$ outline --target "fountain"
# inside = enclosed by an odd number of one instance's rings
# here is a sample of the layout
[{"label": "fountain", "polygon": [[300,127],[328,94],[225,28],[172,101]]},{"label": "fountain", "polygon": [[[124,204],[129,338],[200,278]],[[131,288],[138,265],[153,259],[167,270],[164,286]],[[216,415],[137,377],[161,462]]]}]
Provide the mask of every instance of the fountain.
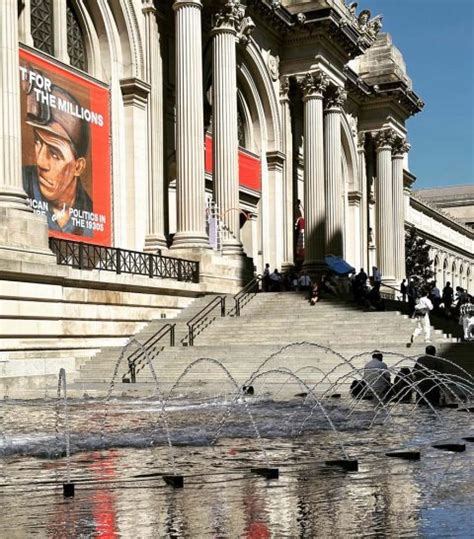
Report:
[{"label": "fountain", "polygon": [[[133,339],[126,344],[113,368],[108,388],[100,398],[78,398],[68,389],[64,368],[59,373],[56,399],[30,401],[0,400],[1,434],[2,489],[6,494],[6,515],[10,509],[22,530],[31,521],[43,531],[52,525],[47,514],[40,511],[45,499],[54,509],[54,519],[67,519],[66,527],[74,523],[76,535],[87,534],[83,523],[92,521],[106,533],[116,533],[100,515],[107,515],[126,534],[128,518],[135,522],[135,534],[193,534],[186,526],[186,513],[205,518],[205,532],[231,536],[241,532],[244,521],[273,523],[271,531],[278,535],[311,534],[311,515],[335,511],[327,506],[332,495],[341,500],[350,495],[353,502],[348,510],[357,528],[346,529],[347,516],[333,522],[334,530],[339,534],[380,533],[378,522],[366,523],[373,510],[365,493],[372,492],[374,505],[382,499],[381,484],[390,489],[390,497],[409,498],[417,510],[442,508],[452,489],[460,493],[457,499],[458,524],[467,518],[471,495],[467,454],[472,450],[473,437],[471,419],[474,379],[469,373],[443,358],[436,358],[446,367],[441,373],[425,368],[413,372],[418,356],[381,352],[390,359],[389,373],[398,380],[387,395],[379,395],[366,384],[355,397],[349,390],[352,382],[363,379],[365,358],[373,353],[368,351],[348,358],[319,343],[296,342],[267,355],[246,377],[234,372],[224,358],[201,357],[193,361],[170,383],[151,352]],[[152,380],[140,397],[114,396],[118,377],[132,351],[139,349]],[[401,519],[393,515],[400,531],[411,536],[421,533],[417,516]],[[296,511],[305,528],[293,521],[281,525],[271,511],[284,514],[283,506]],[[151,492],[153,500],[168,511],[150,522],[144,517],[155,513],[148,506]],[[59,486],[71,505],[65,517],[55,496]],[[442,395],[445,402],[436,404],[423,390],[427,384]],[[30,513],[14,510],[15,504],[25,500],[31,490]],[[240,528],[225,516],[230,512],[239,516]],[[302,359],[295,367],[290,360],[295,349]],[[269,498],[267,491],[279,479],[279,488]],[[10,524],[0,517],[0,524],[8,535]],[[346,478],[352,474],[358,474],[354,485]],[[385,507],[376,510],[390,513],[395,509]],[[178,497],[184,487],[189,498]],[[192,499],[192,505],[184,507],[185,499]]]}]

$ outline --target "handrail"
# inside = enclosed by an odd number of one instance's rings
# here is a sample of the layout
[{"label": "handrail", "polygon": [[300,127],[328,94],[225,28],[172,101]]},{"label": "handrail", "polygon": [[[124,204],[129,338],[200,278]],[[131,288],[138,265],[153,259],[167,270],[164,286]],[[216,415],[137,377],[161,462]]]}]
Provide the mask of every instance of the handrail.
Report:
[{"label": "handrail", "polygon": [[188,330],[188,345],[193,347],[194,343],[195,331],[195,326],[203,321],[207,316],[211,312],[218,306],[220,306],[220,312],[221,317],[225,317],[225,296],[217,296],[212,299],[210,303],[208,304],[192,318],[187,322]]},{"label": "handrail", "polygon": [[136,251],[55,238],[49,238],[49,247],[56,256],[57,264],[69,266],[82,270],[98,270],[115,272],[117,274],[130,274],[147,276],[151,278],[157,277],[199,283],[199,262],[195,261],[163,256],[159,254]]},{"label": "handrail", "polygon": [[241,308],[249,302],[251,298],[250,295],[253,294],[252,297],[258,293],[259,288],[259,284],[262,280],[262,275],[257,275],[240,291],[233,297],[235,305],[232,313],[232,311],[228,314],[235,314],[235,316],[240,316]]},{"label": "handrail", "polygon": [[145,351],[147,351],[153,347],[168,334],[170,335],[170,346],[175,346],[175,331],[176,323],[168,323],[159,328],[159,330],[143,343],[143,348],[146,350],[140,349],[135,350],[127,359],[128,365],[128,371],[123,375],[122,380],[123,382],[129,373],[130,376],[130,381],[135,384],[136,380],[136,374],[141,371],[145,363]]}]

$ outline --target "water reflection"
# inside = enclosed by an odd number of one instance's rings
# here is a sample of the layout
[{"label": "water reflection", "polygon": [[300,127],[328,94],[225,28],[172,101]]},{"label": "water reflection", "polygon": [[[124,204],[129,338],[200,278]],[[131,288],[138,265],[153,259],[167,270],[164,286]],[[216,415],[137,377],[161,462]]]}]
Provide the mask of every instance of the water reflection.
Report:
[{"label": "water reflection", "polygon": [[[185,489],[174,490],[164,484],[160,475],[169,472],[169,451],[164,434],[157,441],[151,437],[155,424],[154,403],[112,403],[109,420],[110,430],[105,437],[121,442],[122,446],[111,449],[96,448],[101,439],[96,430],[102,418],[95,403],[71,403],[71,445],[82,443],[83,450],[71,456],[71,476],[76,485],[76,498],[63,499],[61,485],[65,475],[65,462],[45,450],[55,441],[54,424],[49,418],[53,403],[37,403],[10,403],[5,426],[6,444],[13,449],[1,457],[2,473],[0,528],[2,537],[23,537],[31,535],[54,538],[85,537],[103,538],[217,537],[343,537],[360,536],[395,537],[440,536],[469,536],[474,485],[472,444],[461,454],[439,452],[429,446],[435,432],[438,437],[467,434],[471,426],[469,414],[461,414],[453,410],[442,410],[444,427],[437,424],[428,410],[420,410],[415,422],[407,422],[402,413],[394,415],[395,425],[381,423],[368,430],[363,410],[345,428],[338,418],[340,404],[334,404],[331,411],[349,454],[359,458],[359,472],[351,473],[324,466],[324,460],[338,454],[337,444],[322,415],[313,417],[302,437],[286,436],[280,420],[284,414],[295,413],[295,420],[301,420],[308,411],[298,412],[299,403],[255,403],[252,407],[271,464],[280,468],[280,480],[269,481],[249,473],[250,468],[262,465],[262,454],[245,414],[233,416],[217,445],[209,447],[203,432],[210,419],[220,415],[216,410],[176,411],[171,420],[177,467],[185,476]],[[384,451],[398,447],[408,440],[422,446],[422,459],[416,463],[385,458]],[[141,437],[150,443],[135,447],[136,439]]]}]

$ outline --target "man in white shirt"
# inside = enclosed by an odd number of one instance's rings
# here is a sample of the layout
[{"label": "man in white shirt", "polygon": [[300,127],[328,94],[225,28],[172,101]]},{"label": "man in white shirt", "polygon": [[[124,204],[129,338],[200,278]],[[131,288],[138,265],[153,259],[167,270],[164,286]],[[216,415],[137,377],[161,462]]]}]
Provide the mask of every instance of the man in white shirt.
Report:
[{"label": "man in white shirt", "polygon": [[387,366],[383,361],[383,356],[381,352],[377,352],[372,355],[372,359],[365,365],[363,379],[370,388],[372,392],[377,394],[381,398],[385,395],[390,388],[391,385],[390,380],[390,373]]},{"label": "man in white shirt", "polygon": [[425,337],[425,342],[431,342],[431,329],[429,313],[433,308],[433,304],[428,297],[428,292],[429,291],[425,290],[422,296],[415,305],[414,316],[416,322],[416,326],[414,331],[411,336],[409,346],[413,343],[415,338],[423,332]]}]

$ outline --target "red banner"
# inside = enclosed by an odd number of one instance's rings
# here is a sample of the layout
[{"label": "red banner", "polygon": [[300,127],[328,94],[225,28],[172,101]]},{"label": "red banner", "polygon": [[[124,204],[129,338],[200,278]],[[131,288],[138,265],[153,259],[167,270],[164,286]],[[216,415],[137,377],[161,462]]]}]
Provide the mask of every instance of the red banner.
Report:
[{"label": "red banner", "polygon": [[[239,183],[241,187],[245,187],[257,191],[261,191],[261,163],[259,158],[239,149],[238,157],[239,171]],[[205,142],[205,171],[212,174],[213,168],[213,140],[210,135],[206,135]]]},{"label": "red banner", "polygon": [[48,216],[49,236],[83,241],[103,245],[111,245],[111,197],[109,92],[106,87],[27,50],[20,49],[20,67],[23,185],[28,197],[28,202],[35,212]]}]

